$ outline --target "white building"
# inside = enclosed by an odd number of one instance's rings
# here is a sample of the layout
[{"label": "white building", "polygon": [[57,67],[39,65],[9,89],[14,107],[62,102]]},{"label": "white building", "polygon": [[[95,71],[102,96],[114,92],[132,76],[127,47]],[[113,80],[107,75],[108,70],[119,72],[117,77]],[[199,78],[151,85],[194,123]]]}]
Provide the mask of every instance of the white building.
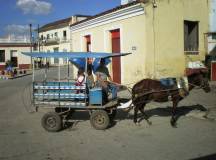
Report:
[{"label": "white building", "polygon": [[[56,51],[63,52],[68,52],[72,51],[72,47],[71,40],[72,38],[70,32],[70,25],[74,23],[85,19],[89,17],[90,16],[80,15],[76,15],[71,17],[46,24],[43,26],[39,28],[39,35],[40,39],[39,50],[45,52],[52,52]],[[50,61],[50,64],[66,64],[68,60],[64,59],[60,59],[60,61],[59,63],[59,59],[54,59],[52,58],[47,61]]]},{"label": "white building", "polygon": [[21,69],[26,69],[30,68],[31,62],[31,58],[20,53],[23,52],[30,52],[31,48],[31,45],[29,39],[25,38],[15,38],[9,37],[7,38],[1,38],[0,41],[0,70],[4,70],[7,61],[11,61],[13,63],[13,67],[15,67]]}]

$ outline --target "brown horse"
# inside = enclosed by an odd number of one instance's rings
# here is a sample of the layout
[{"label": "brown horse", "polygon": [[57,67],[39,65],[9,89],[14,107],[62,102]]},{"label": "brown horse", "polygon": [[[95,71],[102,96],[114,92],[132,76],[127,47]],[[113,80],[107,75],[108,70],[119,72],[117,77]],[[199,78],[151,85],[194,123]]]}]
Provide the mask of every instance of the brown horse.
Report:
[{"label": "brown horse", "polygon": [[157,80],[148,79],[144,79],[135,84],[132,89],[132,102],[134,106],[134,122],[136,125],[137,121],[137,114],[139,110],[143,115],[143,118],[150,124],[152,123],[148,120],[148,116],[145,114],[144,109],[145,105],[151,101],[160,102],[166,102],[170,100],[173,102],[171,122],[171,125],[174,126],[176,125],[176,118],[175,116],[176,112],[176,108],[178,104],[185,96],[189,94],[189,91],[193,89],[194,87],[198,87],[202,88],[205,92],[210,92],[210,89],[208,81],[205,77],[204,79],[204,73],[200,72],[191,75],[187,77],[189,86],[188,91],[184,90],[178,88],[176,83],[172,86],[168,88],[161,84],[161,82]]}]

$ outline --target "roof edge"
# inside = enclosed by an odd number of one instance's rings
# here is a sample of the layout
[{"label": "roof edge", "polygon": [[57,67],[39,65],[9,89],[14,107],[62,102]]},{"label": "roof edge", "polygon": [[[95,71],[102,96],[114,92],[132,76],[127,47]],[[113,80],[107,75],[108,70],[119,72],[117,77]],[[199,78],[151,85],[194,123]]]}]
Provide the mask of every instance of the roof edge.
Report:
[{"label": "roof edge", "polygon": [[141,3],[147,3],[150,1],[148,0],[138,0],[134,1],[130,3],[124,5],[120,5],[116,7],[111,9],[97,14],[91,17],[81,21],[75,23],[70,25],[70,27],[75,26],[82,23],[92,20],[101,16],[104,16],[105,15],[119,10],[122,9],[135,5]]}]

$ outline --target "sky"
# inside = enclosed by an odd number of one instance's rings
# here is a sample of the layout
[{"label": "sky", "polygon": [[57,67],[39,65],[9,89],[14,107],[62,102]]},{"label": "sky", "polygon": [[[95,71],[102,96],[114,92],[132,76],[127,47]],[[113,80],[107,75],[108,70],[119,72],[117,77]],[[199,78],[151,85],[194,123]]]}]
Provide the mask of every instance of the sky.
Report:
[{"label": "sky", "polygon": [[94,15],[101,12],[115,7],[121,4],[121,0],[0,0],[0,38],[2,38],[9,34],[13,34],[20,35],[27,34],[29,31],[30,22],[35,29],[39,24],[41,26],[47,23],[62,19],[67,18],[73,15],[79,14],[86,15]]}]

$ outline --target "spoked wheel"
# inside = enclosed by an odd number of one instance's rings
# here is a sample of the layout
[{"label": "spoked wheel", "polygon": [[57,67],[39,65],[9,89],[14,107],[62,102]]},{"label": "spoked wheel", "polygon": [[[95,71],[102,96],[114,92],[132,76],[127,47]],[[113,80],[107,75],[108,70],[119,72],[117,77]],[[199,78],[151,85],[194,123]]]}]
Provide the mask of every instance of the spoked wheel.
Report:
[{"label": "spoked wheel", "polygon": [[48,112],[50,113],[46,113],[42,118],[41,123],[44,129],[50,132],[55,132],[59,131],[62,127],[62,120],[60,116],[61,115],[59,115],[55,112]]},{"label": "spoked wheel", "polygon": [[95,111],[91,114],[90,118],[90,122],[93,127],[98,130],[102,130],[106,129],[109,125],[110,123],[110,119],[106,111],[102,110],[97,110],[99,111]]}]

